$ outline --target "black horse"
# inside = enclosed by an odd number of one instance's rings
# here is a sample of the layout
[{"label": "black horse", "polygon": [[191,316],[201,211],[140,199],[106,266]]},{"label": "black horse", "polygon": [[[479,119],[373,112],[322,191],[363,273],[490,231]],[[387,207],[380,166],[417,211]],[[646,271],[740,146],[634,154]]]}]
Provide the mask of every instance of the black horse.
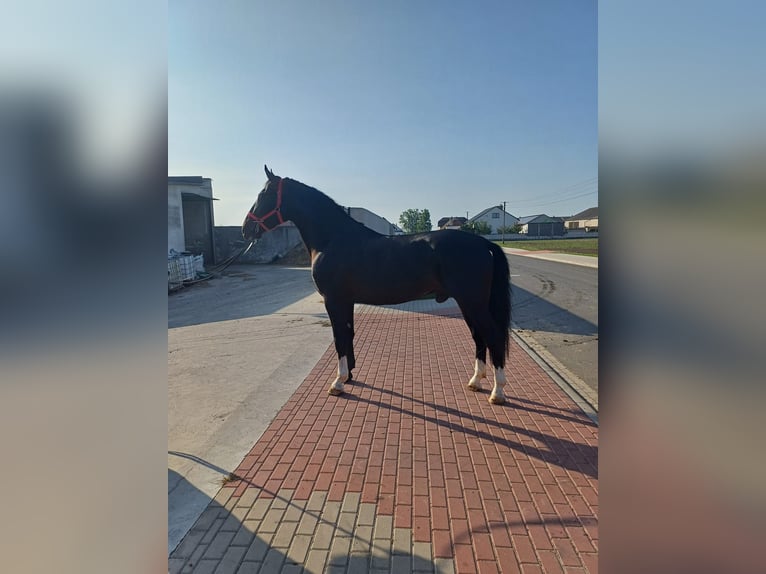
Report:
[{"label": "black horse", "polygon": [[345,210],[320,191],[292,179],[278,177],[265,166],[268,180],[243,223],[242,232],[245,239],[254,240],[286,221],[292,221],[297,227],[310,254],[312,265],[312,276],[330,317],[339,364],[337,377],[328,390],[331,395],[341,395],[355,365],[353,345],[354,327],[354,303],[397,304],[433,294],[440,303],[452,296],[458,304],[476,345],[475,371],[468,384],[470,390],[481,391],[481,381],[486,375],[486,353],[488,348],[495,372],[495,383],[489,399],[493,404],[504,404],[504,366],[509,344],[510,306],[508,261],[501,248],[479,236],[454,230],[395,236],[382,236],[349,217]]}]

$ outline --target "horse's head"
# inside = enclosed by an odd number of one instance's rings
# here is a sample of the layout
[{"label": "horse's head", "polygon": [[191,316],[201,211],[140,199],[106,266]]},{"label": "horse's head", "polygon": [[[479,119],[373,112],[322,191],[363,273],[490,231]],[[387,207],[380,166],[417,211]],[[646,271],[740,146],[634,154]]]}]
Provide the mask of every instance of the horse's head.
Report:
[{"label": "horse's head", "polygon": [[266,174],[268,178],[255,203],[247,214],[242,226],[242,235],[246,240],[251,241],[258,239],[264,232],[269,231],[284,222],[281,212],[282,194],[282,185],[283,179],[275,175],[268,167],[264,166]]}]

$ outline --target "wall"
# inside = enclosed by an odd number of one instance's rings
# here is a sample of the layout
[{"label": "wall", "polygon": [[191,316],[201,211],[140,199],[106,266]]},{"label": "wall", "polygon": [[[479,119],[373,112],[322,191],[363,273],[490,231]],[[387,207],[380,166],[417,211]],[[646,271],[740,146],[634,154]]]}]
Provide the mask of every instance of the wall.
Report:
[{"label": "wall", "polygon": [[[247,253],[239,259],[237,263],[250,263],[261,264],[273,262],[303,242],[302,241],[299,231],[292,223],[288,222],[263,235]],[[214,228],[215,242],[217,253],[217,260],[221,262],[238,251],[246,244],[243,238],[240,226],[220,226]]]},{"label": "wall", "polygon": [[[583,230],[572,230],[561,236],[531,236],[524,234],[506,234],[504,238],[507,241],[522,241],[529,240],[552,239],[568,239],[591,238],[598,238],[598,232],[586,232]],[[491,241],[501,241],[503,238],[501,234],[492,234],[490,235],[481,236]]]}]

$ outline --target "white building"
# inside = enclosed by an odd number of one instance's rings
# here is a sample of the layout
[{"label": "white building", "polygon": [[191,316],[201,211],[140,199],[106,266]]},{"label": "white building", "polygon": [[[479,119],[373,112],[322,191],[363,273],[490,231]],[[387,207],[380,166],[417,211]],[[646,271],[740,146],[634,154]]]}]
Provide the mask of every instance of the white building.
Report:
[{"label": "white building", "polygon": [[358,207],[348,207],[344,209],[352,218],[369,228],[381,234],[389,236],[395,234],[396,230],[395,226],[382,217],[364,208]]},{"label": "white building", "polygon": [[170,176],[168,180],[168,252],[172,250],[179,252],[190,252],[196,255],[202,254],[207,265],[215,262],[215,255],[213,228],[214,228],[212,185],[211,179],[198,176]]},{"label": "white building", "polygon": [[518,223],[519,219],[509,213],[505,212],[501,206],[493,206],[482,211],[468,220],[472,223],[485,222],[490,226],[492,234],[500,233],[500,230],[503,226],[510,227]]}]

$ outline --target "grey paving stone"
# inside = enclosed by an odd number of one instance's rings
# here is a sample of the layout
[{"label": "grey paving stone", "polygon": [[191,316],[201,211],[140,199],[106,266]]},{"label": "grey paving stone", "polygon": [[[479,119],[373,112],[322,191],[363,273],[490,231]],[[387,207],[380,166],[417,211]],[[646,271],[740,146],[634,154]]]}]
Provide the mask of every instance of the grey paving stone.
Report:
[{"label": "grey paving stone", "polygon": [[308,535],[295,535],[287,553],[288,558],[298,563],[304,563],[306,559],[308,551],[311,545],[312,537]]},{"label": "grey paving stone", "polygon": [[204,531],[208,530],[212,526],[216,519],[222,517],[222,512],[227,512],[223,508],[216,504],[211,503],[202,513],[193,526],[191,530],[195,531],[199,530]]},{"label": "grey paving stone", "polygon": [[265,559],[267,553],[270,548],[270,543],[273,536],[274,535],[269,534],[265,535],[259,535],[254,538],[247,551],[244,558],[246,561],[261,562]]},{"label": "grey paving stone", "polygon": [[390,540],[387,546],[381,546],[380,541],[375,541],[374,539],[371,551],[372,558],[371,561],[371,569],[378,569],[388,572],[390,567],[390,560],[391,556],[390,551]]},{"label": "grey paving stone", "polygon": [[328,522],[335,524],[337,521],[340,513],[341,503],[335,501],[331,501],[325,503],[322,514],[322,519]]},{"label": "grey paving stone", "polygon": [[289,502],[292,498],[294,491],[290,489],[280,489],[277,494],[272,503],[272,508],[283,509],[287,508]]},{"label": "grey paving stone", "polygon": [[351,537],[335,537],[332,543],[332,547],[330,553],[330,559],[329,564],[333,566],[342,565],[346,565],[348,560],[348,556],[350,553],[351,541]]},{"label": "grey paving stone", "polygon": [[202,558],[207,549],[207,545],[200,545],[195,550],[191,556],[187,559],[186,564],[182,570],[182,574],[189,574],[193,572],[194,568],[197,564]]},{"label": "grey paving stone", "polygon": [[357,512],[361,495],[360,493],[347,493],[344,497],[342,508],[341,512],[351,512],[355,513]]},{"label": "grey paving stone", "polygon": [[243,547],[230,547],[226,552],[215,571],[215,574],[236,574],[240,563],[247,549]]},{"label": "grey paving stone", "polygon": [[306,507],[307,510],[317,511],[321,511],[325,504],[328,492],[323,491],[316,491],[311,494],[308,504]]},{"label": "grey paving stone", "polygon": [[296,522],[300,521],[305,512],[305,511],[302,507],[297,505],[294,503],[290,503],[285,512],[283,519],[283,521],[290,522]]},{"label": "grey paving stone", "polygon": [[220,529],[221,525],[224,523],[225,519],[221,518],[217,518],[208,531],[206,532],[201,541],[201,543],[205,544],[209,544],[217,534]]},{"label": "grey paving stone", "polygon": [[323,523],[318,525],[312,543],[312,549],[323,550],[329,550],[334,536],[335,530],[334,525]]},{"label": "grey paving stone", "polygon": [[282,517],[284,513],[284,509],[275,509],[273,508],[269,510],[261,521],[258,531],[258,533],[275,533],[282,521]]},{"label": "grey paving stone", "polygon": [[249,507],[248,507],[235,506],[235,508],[231,512],[231,516],[235,517],[239,522],[245,521],[244,520],[250,509]]},{"label": "grey paving stone", "polygon": [[307,512],[303,515],[297,528],[296,533],[301,534],[312,534],[316,528],[318,522],[318,518],[310,513]]},{"label": "grey paving stone", "polygon": [[308,556],[305,563],[305,568],[309,574],[320,574],[324,572],[327,559],[329,552],[322,550],[315,550],[313,549],[308,552]]},{"label": "grey paving stone", "polygon": [[247,519],[262,520],[265,516],[269,509],[271,505],[271,499],[259,499],[255,501],[247,515]]},{"label": "grey paving stone", "polygon": [[259,571],[262,563],[260,562],[243,561],[239,567],[237,574],[255,574]]},{"label": "grey paving stone", "polygon": [[392,536],[393,522],[393,516],[377,516],[375,520],[375,524],[374,539],[384,539],[391,540]]},{"label": "grey paving stone", "polygon": [[454,560],[446,558],[436,558],[434,561],[434,565],[437,573],[440,574],[455,574]]},{"label": "grey paving stone", "polygon": [[364,526],[373,526],[375,519],[375,515],[376,505],[371,503],[361,503],[359,506],[358,516],[357,520],[357,524]]},{"label": "grey paving stone", "polygon": [[279,574],[282,568],[284,561],[284,554],[279,550],[275,548],[271,548],[268,552],[259,572],[259,574]]},{"label": "grey paving stone", "polygon": [[393,537],[392,554],[397,555],[410,555],[412,549],[411,532],[409,529],[399,528],[395,528]]},{"label": "grey paving stone", "polygon": [[352,541],[351,552],[353,554],[370,554],[371,548],[372,533],[373,529],[369,526],[361,526],[356,528]]},{"label": "grey paving stone", "polygon": [[238,531],[241,525],[242,520],[238,518],[232,514],[229,514],[223,523],[220,528],[221,531],[236,532]]},{"label": "grey paving stone", "polygon": [[280,525],[272,541],[272,546],[276,548],[286,549],[291,545],[294,533],[298,523],[292,522],[282,522]]},{"label": "grey paving stone", "polygon": [[413,542],[413,549],[412,553],[414,557],[420,558],[424,561],[431,562],[432,557],[431,552],[432,552],[432,548],[430,543],[418,542]]},{"label": "grey paving stone", "polygon": [[391,574],[411,574],[411,555],[393,555],[391,561]]},{"label": "grey paving stone", "polygon": [[201,560],[195,567],[192,574],[213,574],[218,564],[218,560]]},{"label": "grey paving stone", "polygon": [[346,512],[342,512],[337,522],[337,529],[347,535],[351,535],[353,533],[356,520],[356,514]]},{"label": "grey paving stone", "polygon": [[236,534],[231,544],[234,546],[249,546],[255,536],[255,533],[259,527],[260,521],[254,520],[245,520]]},{"label": "grey paving stone", "polygon": [[188,532],[181,542],[172,553],[171,556],[175,558],[185,558],[190,556],[205,536],[206,531],[202,530],[193,530]]},{"label": "grey paving stone", "polygon": [[240,497],[236,503],[235,507],[251,507],[257,498],[260,493],[260,488],[248,487]]},{"label": "grey paving stone", "polygon": [[369,564],[369,555],[352,555],[350,558],[349,564],[347,570],[348,574],[368,574],[370,569]]},{"label": "grey paving stone", "polygon": [[224,555],[230,544],[235,534],[234,532],[226,532],[220,531],[211,542],[204,556],[205,559],[216,559],[220,560]]}]

